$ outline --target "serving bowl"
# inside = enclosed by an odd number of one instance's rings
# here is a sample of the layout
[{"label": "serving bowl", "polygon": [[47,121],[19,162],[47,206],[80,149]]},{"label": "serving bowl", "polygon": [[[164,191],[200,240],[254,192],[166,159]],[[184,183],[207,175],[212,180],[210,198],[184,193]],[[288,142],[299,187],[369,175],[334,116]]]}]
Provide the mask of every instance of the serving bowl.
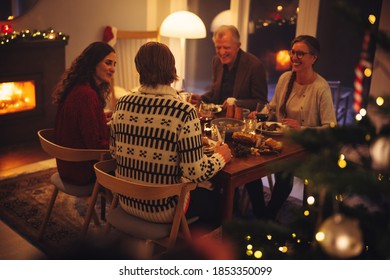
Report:
[{"label": "serving bowl", "polygon": [[221,130],[222,129],[224,130],[226,134],[231,134],[234,132],[238,131],[242,131],[245,125],[245,123],[241,120],[239,120],[231,118],[217,118],[213,120],[210,123],[216,126]]}]

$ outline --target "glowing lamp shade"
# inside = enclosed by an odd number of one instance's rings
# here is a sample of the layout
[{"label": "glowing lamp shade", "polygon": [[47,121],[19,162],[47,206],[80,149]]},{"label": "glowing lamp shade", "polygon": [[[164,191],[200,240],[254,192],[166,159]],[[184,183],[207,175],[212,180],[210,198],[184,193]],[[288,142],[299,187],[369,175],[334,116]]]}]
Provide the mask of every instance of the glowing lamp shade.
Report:
[{"label": "glowing lamp shade", "polygon": [[197,39],[206,37],[206,30],[205,26],[203,22],[196,14],[186,11],[178,11],[171,14],[165,18],[161,25],[160,30],[160,35],[167,37],[174,38]]},{"label": "glowing lamp shade", "polygon": [[222,25],[230,25],[232,24],[232,20],[231,11],[229,10],[225,10],[216,15],[214,19],[212,21],[210,29],[213,32],[219,27]]},{"label": "glowing lamp shade", "polygon": [[179,75],[182,79],[182,84],[185,77],[185,39],[198,39],[206,37],[206,30],[205,26],[203,22],[196,14],[186,11],[178,11],[171,14],[165,18],[160,27],[160,35],[171,38],[180,38],[180,68]]}]

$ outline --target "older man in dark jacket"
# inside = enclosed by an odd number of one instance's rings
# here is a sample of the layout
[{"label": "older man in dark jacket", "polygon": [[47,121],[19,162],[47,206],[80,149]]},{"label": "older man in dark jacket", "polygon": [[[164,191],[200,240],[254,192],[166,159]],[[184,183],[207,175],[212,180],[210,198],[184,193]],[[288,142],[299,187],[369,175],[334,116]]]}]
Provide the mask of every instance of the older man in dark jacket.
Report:
[{"label": "older man in dark jacket", "polygon": [[267,102],[268,89],[266,77],[266,72],[262,63],[257,57],[241,49],[240,35],[236,27],[232,26],[223,25],[216,30],[214,34],[213,39],[216,51],[216,55],[213,59],[212,64],[212,85],[211,90],[199,97],[205,102],[219,104],[223,104],[228,97],[233,97],[237,99],[237,105],[251,110],[255,110],[256,103],[260,101]]}]

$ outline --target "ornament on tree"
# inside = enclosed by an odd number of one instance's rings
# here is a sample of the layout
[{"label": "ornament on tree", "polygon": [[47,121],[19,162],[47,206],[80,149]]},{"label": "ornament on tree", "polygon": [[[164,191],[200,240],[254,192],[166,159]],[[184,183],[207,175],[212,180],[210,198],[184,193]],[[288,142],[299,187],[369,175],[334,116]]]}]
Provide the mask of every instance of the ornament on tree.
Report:
[{"label": "ornament on tree", "polygon": [[371,145],[369,150],[372,161],[372,168],[376,170],[386,171],[390,171],[390,138],[388,135],[387,137],[383,136],[384,137],[380,137]]},{"label": "ornament on tree", "polygon": [[358,255],[362,252],[363,246],[362,238],[362,234],[358,224],[358,220],[349,218],[341,214],[335,214],[324,221],[320,227],[316,235],[316,238],[319,243],[321,247],[329,256],[339,258],[349,258],[354,257]]},{"label": "ornament on tree", "polygon": [[1,25],[1,29],[0,27],[1,33],[5,34],[9,34],[13,32],[13,29],[11,25],[9,24],[3,24],[5,25]]}]

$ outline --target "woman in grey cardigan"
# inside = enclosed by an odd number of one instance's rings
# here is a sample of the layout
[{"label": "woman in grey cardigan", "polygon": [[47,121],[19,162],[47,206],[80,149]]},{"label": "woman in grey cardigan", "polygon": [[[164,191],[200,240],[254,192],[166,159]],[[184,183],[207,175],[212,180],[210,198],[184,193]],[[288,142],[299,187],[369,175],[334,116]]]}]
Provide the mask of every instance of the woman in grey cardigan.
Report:
[{"label": "woman in grey cardigan", "polygon": [[[318,40],[314,37],[307,35],[302,35],[295,38],[291,43],[290,58],[292,70],[282,74],[276,86],[274,95],[270,103],[270,107],[275,114],[276,120],[296,130],[300,130],[304,128],[322,129],[327,128],[337,123],[330,88],[326,80],[322,77],[314,70],[313,66],[319,58],[320,48]],[[251,200],[254,213],[257,218],[275,219],[284,202],[286,201],[293,187],[293,175],[286,176],[286,174],[276,173],[274,186],[271,199],[266,207],[262,187],[255,182],[245,185]],[[255,112],[251,112],[250,117],[255,117]]]}]

